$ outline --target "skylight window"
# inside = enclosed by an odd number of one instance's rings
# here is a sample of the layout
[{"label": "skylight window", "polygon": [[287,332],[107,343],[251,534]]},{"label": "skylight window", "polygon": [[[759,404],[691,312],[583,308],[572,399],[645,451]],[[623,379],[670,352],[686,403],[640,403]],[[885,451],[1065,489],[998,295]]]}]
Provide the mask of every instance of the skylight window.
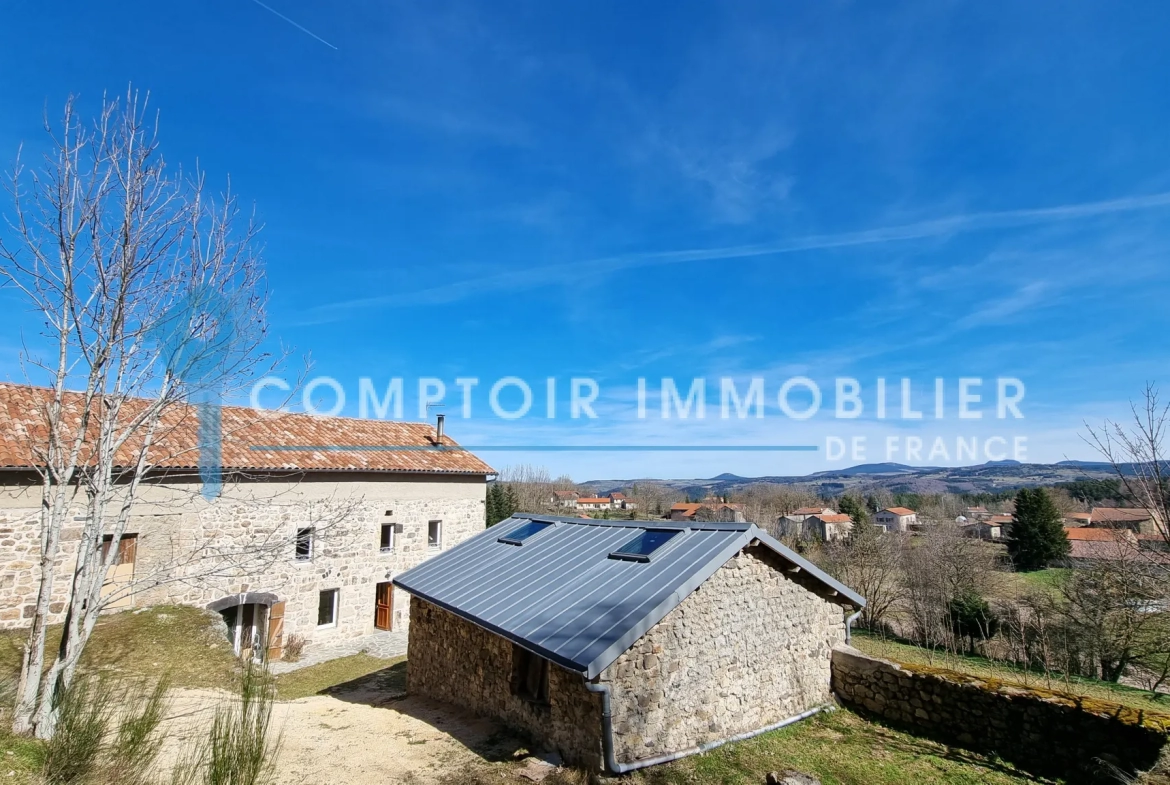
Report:
[{"label": "skylight window", "polygon": [[499,542],[515,545],[521,545],[528,539],[551,527],[553,523],[538,521],[530,521],[520,526],[507,535],[498,538]]},{"label": "skylight window", "polygon": [[611,558],[648,562],[651,555],[661,548],[674,537],[681,534],[681,530],[656,530],[652,529],[643,531],[616,551],[609,554]]}]

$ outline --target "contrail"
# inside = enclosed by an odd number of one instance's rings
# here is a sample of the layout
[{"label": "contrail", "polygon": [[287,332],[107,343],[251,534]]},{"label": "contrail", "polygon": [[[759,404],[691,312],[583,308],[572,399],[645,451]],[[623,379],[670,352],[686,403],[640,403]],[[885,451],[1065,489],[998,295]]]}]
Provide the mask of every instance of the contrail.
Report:
[{"label": "contrail", "polygon": [[1016,227],[1170,207],[1170,191],[1153,194],[1043,208],[1028,208],[954,215],[907,224],[829,234],[811,235],[751,245],[641,252],[505,271],[480,277],[458,280],[411,292],[380,295],[324,304],[311,309],[311,323],[335,320],[354,308],[404,304],[445,304],[490,290],[528,290],[563,280],[566,268],[578,275],[598,276],[635,268],[661,266],[691,262],[731,260],[810,251],[894,243],[991,229]]},{"label": "contrail", "polygon": [[311,37],[337,51],[338,47],[327,41],[287,16],[267,5],[259,0],[251,0],[257,5],[270,12]]}]

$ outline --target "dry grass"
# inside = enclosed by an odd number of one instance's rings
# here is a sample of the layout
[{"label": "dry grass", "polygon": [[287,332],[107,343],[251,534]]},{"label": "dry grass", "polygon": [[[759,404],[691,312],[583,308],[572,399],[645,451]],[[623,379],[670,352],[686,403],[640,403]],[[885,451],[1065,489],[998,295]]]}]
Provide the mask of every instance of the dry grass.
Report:
[{"label": "dry grass", "polygon": [[[117,677],[168,676],[173,687],[210,688],[231,688],[241,668],[228,641],[216,625],[221,623],[216,613],[183,606],[159,606],[144,610],[123,612],[103,617],[98,623],[83,656],[82,668]],[[22,649],[27,631],[0,631],[0,675],[18,676]],[[60,639],[60,626],[49,628],[47,639],[47,656],[54,651]]]},{"label": "dry grass", "polygon": [[405,694],[405,657],[390,659],[377,658],[365,653],[339,658],[276,676],[277,696],[279,700],[290,700],[325,693],[334,688],[364,679],[371,682],[370,687],[378,689],[388,695]]},{"label": "dry grass", "polygon": [[[824,785],[894,785],[939,783],[946,785],[1014,785],[1038,780],[994,759],[932,742],[870,722],[848,711],[838,710],[741,742],[726,745],[708,753],[638,771],[622,781],[636,785],[760,785],[770,771],[794,770],[817,776]],[[497,764],[469,772],[452,772],[445,781],[445,785],[520,785],[529,781],[517,775],[521,764]],[[584,785],[590,779],[581,771],[562,770],[544,780],[545,785]]]}]

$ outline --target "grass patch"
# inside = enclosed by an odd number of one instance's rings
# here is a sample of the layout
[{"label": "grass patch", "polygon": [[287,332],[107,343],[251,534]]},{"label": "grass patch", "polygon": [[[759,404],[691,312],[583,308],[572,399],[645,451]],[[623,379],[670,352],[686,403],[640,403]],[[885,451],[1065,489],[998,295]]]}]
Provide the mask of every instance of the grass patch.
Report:
[{"label": "grass patch", "polygon": [[[169,676],[172,687],[232,688],[240,669],[229,642],[216,625],[220,621],[217,613],[184,606],[158,606],[146,610],[128,611],[108,615],[99,620],[83,655],[82,668],[117,677]],[[22,649],[27,634],[26,630],[0,631],[0,678],[6,675],[18,678]],[[61,627],[56,625],[47,630],[46,665],[50,662],[60,640]]]},{"label": "grass patch", "polygon": [[1002,599],[1012,600],[1031,594],[1041,593],[1054,594],[1058,592],[1060,585],[1072,571],[1070,568],[1048,568],[1029,572],[1000,572],[996,574],[999,586],[994,594]]},{"label": "grass patch", "polygon": [[694,756],[644,771],[634,779],[648,785],[681,785],[685,783],[760,784],[768,772],[793,769],[819,777],[824,785],[901,785],[905,783],[945,783],[957,785],[1007,785],[1011,783],[1032,782],[1036,779],[995,760],[893,730],[844,710],[821,714],[797,724],[739,743],[726,745],[704,755]]},{"label": "grass patch", "polygon": [[1163,698],[1154,698],[1149,692],[1128,686],[1075,676],[1066,677],[1055,673],[1051,676],[980,657],[949,653],[882,639],[854,630],[852,646],[871,655],[910,665],[922,665],[947,669],[974,676],[1067,693],[1081,697],[1117,703],[1134,709],[1164,713],[1170,710],[1170,702]]},{"label": "grass patch", "polygon": [[44,745],[36,740],[12,736],[8,731],[11,719],[6,713],[0,712],[0,782],[16,785],[33,785],[41,781],[40,775],[44,764]]},{"label": "grass patch", "polygon": [[364,653],[335,659],[276,676],[277,696],[280,700],[293,700],[323,693],[340,686],[349,687],[352,681],[361,683],[352,685],[353,689],[369,688],[378,689],[388,694],[405,693],[405,657],[382,659]]},{"label": "grass patch", "polygon": [[[818,777],[824,785],[904,785],[910,783],[953,785],[1015,785],[1038,780],[996,760],[906,734],[866,720],[845,709],[820,714],[799,723],[745,741],[728,744],[704,754],[690,756],[671,763],[638,770],[623,780],[631,785],[761,785],[769,771],[795,770]],[[453,772],[444,779],[445,785],[515,785],[528,781],[517,775],[518,763],[470,772]],[[590,780],[583,771],[561,771],[544,781],[544,785],[576,785]]]}]

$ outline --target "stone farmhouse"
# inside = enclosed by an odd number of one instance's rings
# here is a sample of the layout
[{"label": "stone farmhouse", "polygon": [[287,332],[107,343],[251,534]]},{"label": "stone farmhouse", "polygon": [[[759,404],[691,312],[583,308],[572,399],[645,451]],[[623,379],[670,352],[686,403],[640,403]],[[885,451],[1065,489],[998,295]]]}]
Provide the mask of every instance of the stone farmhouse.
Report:
[{"label": "stone farmhouse", "polygon": [[863,608],[865,600],[750,523],[604,521],[523,514],[511,518],[395,578],[395,584],[411,594],[408,691],[462,706],[519,728],[571,763],[619,773],[681,757],[797,721],[831,705],[830,668],[832,648],[848,639],[846,614]]},{"label": "stone farmhouse", "polygon": [[785,515],[779,516],[776,521],[776,529],[782,537],[807,537],[805,523],[811,516],[836,515],[836,511],[826,507],[801,507]]},{"label": "stone farmhouse", "polygon": [[[390,630],[403,632],[408,622],[406,597],[394,591],[391,581],[397,574],[449,549],[484,529],[486,480],[494,470],[429,424],[355,420],[224,407],[222,411],[223,490],[211,500],[204,498],[196,465],[197,419],[191,407],[177,408],[165,419],[158,458],[140,491],[107,593],[115,609],[169,603],[207,607],[222,613],[238,652],[279,657],[284,640],[294,633],[313,645]],[[32,613],[38,586],[40,485],[29,455],[43,421],[39,411],[48,393],[43,389],[0,384],[0,629],[24,626]],[[66,530],[51,611],[61,614],[84,521],[84,498],[73,499],[75,527]]]},{"label": "stone farmhouse", "polygon": [[804,536],[816,538],[824,542],[830,542],[840,540],[849,536],[855,524],[849,515],[839,513],[823,514],[811,515],[804,522]]}]

